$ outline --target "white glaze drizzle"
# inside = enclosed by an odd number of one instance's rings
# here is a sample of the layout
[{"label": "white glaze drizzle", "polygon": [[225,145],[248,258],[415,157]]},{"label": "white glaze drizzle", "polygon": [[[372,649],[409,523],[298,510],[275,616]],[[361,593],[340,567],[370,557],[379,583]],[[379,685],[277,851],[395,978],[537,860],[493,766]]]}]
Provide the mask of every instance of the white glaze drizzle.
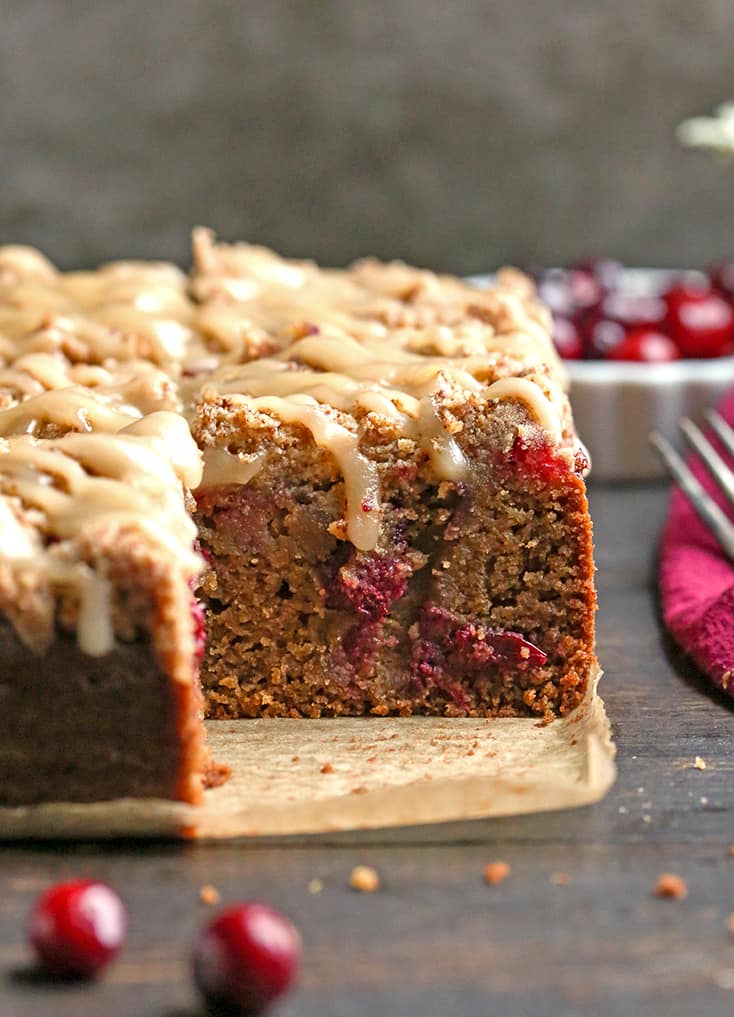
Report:
[{"label": "white glaze drizzle", "polygon": [[[564,377],[549,336],[549,316],[533,302],[527,282],[517,275],[500,276],[497,289],[483,294],[458,280],[394,263],[360,262],[348,270],[321,270],[311,263],[287,261],[260,247],[216,245],[209,231],[194,232],[195,271],[190,279],[170,264],[119,261],[92,272],[62,273],[32,247],[0,246],[0,437],[0,509],[0,566],[33,573],[51,590],[74,588],[79,600],[79,642],[90,655],[107,652],[114,637],[112,591],[106,576],[84,564],[75,548],[92,538],[98,528],[129,526],[148,536],[183,574],[193,576],[200,564],[191,547],[196,532],[183,504],[182,488],[251,482],[270,457],[267,447],[248,455],[233,451],[227,434],[215,434],[204,452],[204,472],[185,417],[210,400],[230,398],[287,427],[302,426],[331,457],[345,479],[346,536],[362,551],[376,547],[380,522],[379,470],[360,445],[367,420],[386,418],[396,435],[411,439],[428,456],[438,479],[460,480],[468,469],[460,443],[460,425],[450,410],[469,394],[489,404],[494,400],[520,403],[551,442],[567,441],[567,404],[560,388]],[[521,370],[527,377],[502,377]]]},{"label": "white glaze drizzle", "polygon": [[[200,454],[182,417],[161,411],[131,422],[115,433],[68,434],[57,439],[36,439],[28,435],[6,438],[0,446],[0,492],[4,496],[0,518],[0,557],[19,579],[31,573],[42,589],[76,590],[79,603],[78,640],[83,651],[95,657],[110,651],[113,641],[111,594],[107,578],[83,563],[83,548],[93,546],[98,538],[131,528],[152,544],[187,581],[199,572],[201,558],[192,550],[197,531],[184,505],[182,489],[198,486],[201,476]],[[53,618],[47,618],[46,635],[50,635]]]}]

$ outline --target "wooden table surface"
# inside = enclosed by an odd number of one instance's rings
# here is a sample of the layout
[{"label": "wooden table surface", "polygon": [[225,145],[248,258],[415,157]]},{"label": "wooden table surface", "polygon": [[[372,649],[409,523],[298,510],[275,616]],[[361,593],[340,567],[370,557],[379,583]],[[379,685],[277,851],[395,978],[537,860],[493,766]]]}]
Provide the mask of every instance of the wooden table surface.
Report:
[{"label": "wooden table surface", "polygon": [[[673,654],[657,624],[654,590],[655,543],[667,501],[664,487],[595,488],[592,494],[600,594],[598,653],[606,673],[602,687],[618,746],[619,782],[600,805],[570,812],[309,840],[193,846],[158,844],[20,845],[0,847],[0,1015],[14,1017],[195,1017],[202,1013],[190,983],[186,956],[196,929],[213,912],[198,900],[202,884],[215,884],[225,901],[255,897],[269,901],[292,917],[305,935],[306,965],[300,987],[276,1010],[280,1017],[707,1017],[734,1014],[734,942],[725,924],[734,907],[734,862],[728,847],[734,840],[734,711]],[[28,968],[24,929],[32,899],[50,882],[81,874],[102,878],[119,889],[128,903],[132,923],[127,947],[120,960],[93,986],[52,986],[37,979]],[[676,871],[688,881],[689,897],[684,901],[656,899],[651,889],[661,871]],[[382,875],[383,889],[372,895],[359,895],[346,886],[352,866],[372,864]],[[502,886],[487,887],[480,876],[486,863],[499,858],[510,864],[513,874]],[[320,894],[308,892],[313,879],[324,882]],[[693,767],[695,756],[705,759],[705,771]],[[567,873],[569,882],[560,886],[556,874]]]}]

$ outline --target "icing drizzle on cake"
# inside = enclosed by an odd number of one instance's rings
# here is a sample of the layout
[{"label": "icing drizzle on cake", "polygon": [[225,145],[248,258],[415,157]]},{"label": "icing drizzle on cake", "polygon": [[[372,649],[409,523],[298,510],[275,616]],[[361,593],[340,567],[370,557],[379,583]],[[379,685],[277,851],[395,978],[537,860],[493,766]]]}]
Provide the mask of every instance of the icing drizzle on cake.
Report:
[{"label": "icing drizzle on cake", "polygon": [[500,272],[494,289],[481,292],[455,278],[367,259],[345,270],[322,270],[310,262],[286,260],[259,246],[217,244],[209,230],[194,231],[194,268],[191,276],[163,263],[115,262],[92,272],[62,273],[32,247],[0,246],[0,572],[17,593],[18,611],[2,606],[22,627],[21,609],[33,592],[38,629],[51,639],[58,591],[72,589],[78,602],[77,634],[81,647],[92,656],[108,652],[115,638],[109,584],[78,549],[100,529],[132,527],[155,542],[189,583],[201,563],[192,549],[196,531],[185,507],[184,489],[250,482],[269,460],[267,447],[247,455],[228,449],[226,439],[199,452],[187,424],[209,403],[227,400],[280,427],[304,429],[333,459],[344,480],[346,537],[361,551],[376,547],[380,526],[380,484],[377,464],[363,452],[361,441],[370,420],[387,420],[396,434],[412,441],[425,454],[439,480],[460,481],[468,469],[452,401],[474,395],[487,403],[521,403],[537,429],[556,445],[573,445],[562,369],[550,340],[548,314],[535,302],[529,282],[517,272]]}]

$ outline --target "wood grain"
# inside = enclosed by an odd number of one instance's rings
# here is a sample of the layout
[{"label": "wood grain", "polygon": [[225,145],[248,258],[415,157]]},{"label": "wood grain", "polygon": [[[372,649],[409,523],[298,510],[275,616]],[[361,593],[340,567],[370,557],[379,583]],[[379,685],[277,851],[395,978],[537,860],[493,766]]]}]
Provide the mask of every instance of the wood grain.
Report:
[{"label": "wood grain", "polygon": [[[292,916],[304,933],[307,962],[301,988],[276,1012],[281,1017],[700,1017],[729,1017],[734,1010],[734,945],[725,923],[734,906],[734,861],[727,849],[734,840],[734,710],[670,649],[658,626],[653,580],[655,541],[667,502],[664,487],[637,487],[593,490],[600,588],[599,655],[606,672],[602,687],[618,747],[619,780],[602,803],[579,810],[406,829],[206,845],[98,843],[79,846],[18,844],[0,849],[0,1014],[24,1017],[200,1017],[188,976],[187,958],[194,932],[212,911],[199,901],[200,885],[214,883],[225,901],[255,896],[266,899]],[[52,881],[73,874],[91,874],[112,882],[126,897],[132,918],[129,945],[119,963],[95,986],[50,987],[27,973],[23,926],[35,894]],[[659,873],[677,871],[690,886],[686,901],[659,900],[651,892]],[[363,896],[348,888],[350,868],[364,862],[381,873],[382,889]],[[482,881],[484,864],[500,858],[511,866],[511,876],[497,887]],[[309,893],[308,883],[318,877],[324,884],[320,894]],[[706,760],[705,771],[693,767],[696,755]],[[558,873],[568,874],[568,884],[559,886]]]}]

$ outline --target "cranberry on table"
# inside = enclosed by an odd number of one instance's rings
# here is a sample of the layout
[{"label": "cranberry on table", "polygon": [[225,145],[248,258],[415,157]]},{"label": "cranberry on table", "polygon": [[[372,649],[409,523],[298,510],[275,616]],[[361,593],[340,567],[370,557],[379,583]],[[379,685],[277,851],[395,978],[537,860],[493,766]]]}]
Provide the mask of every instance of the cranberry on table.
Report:
[{"label": "cranberry on table", "polygon": [[697,290],[684,285],[672,287],[666,297],[668,305],[668,327],[683,356],[691,358],[709,358],[721,356],[730,351],[734,338],[734,311],[728,301],[716,292],[709,290]]},{"label": "cranberry on table", "polygon": [[47,972],[62,977],[90,977],[112,960],[119,951],[124,941],[127,929],[127,914],[124,906],[116,892],[104,883],[79,879],[59,884],[42,895],[37,902],[31,917],[30,940],[40,962]]},{"label": "cranberry on table", "polygon": [[642,328],[630,331],[621,342],[609,352],[608,359],[619,361],[634,361],[652,363],[670,362],[680,358],[680,352],[671,338],[663,333],[654,330]]},{"label": "cranberry on table", "polygon": [[577,326],[569,319],[558,316],[554,318],[552,338],[559,355],[564,359],[582,359],[584,355],[584,345]]},{"label": "cranberry on table", "polygon": [[196,944],[194,952],[194,973],[196,982],[207,1002],[217,1012],[248,1015],[259,1014],[289,989],[300,971],[302,959],[302,943],[298,931],[287,919],[266,905],[257,903],[246,903],[229,907],[205,927]]}]

